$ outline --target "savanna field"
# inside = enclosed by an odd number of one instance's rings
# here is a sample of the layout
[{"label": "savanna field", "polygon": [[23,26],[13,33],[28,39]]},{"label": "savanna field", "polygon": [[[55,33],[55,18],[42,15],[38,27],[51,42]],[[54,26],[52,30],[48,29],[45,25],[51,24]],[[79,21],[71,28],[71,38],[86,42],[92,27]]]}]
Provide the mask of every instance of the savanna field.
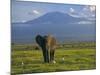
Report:
[{"label": "savanna field", "polygon": [[35,73],[50,72],[67,71],[84,70],[88,70],[97,68],[96,67],[96,46],[95,42],[65,42],[67,43],[62,43],[57,45],[57,48],[55,52],[55,59],[56,63],[44,63],[43,61],[42,52],[36,45],[32,44],[14,44],[13,42],[12,46],[11,61],[11,74],[13,75],[20,74]]}]

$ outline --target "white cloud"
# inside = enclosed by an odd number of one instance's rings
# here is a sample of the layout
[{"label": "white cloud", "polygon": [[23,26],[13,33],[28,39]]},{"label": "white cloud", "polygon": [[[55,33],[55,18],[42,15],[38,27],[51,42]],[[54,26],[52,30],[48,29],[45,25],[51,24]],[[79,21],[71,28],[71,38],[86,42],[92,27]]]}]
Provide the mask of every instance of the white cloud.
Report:
[{"label": "white cloud", "polygon": [[89,7],[91,12],[94,12],[96,10],[96,6],[92,5]]},{"label": "white cloud", "polygon": [[73,24],[82,24],[80,25],[87,24],[94,24],[96,22],[92,21],[78,21],[80,22],[70,23]]},{"label": "white cloud", "polygon": [[93,22],[89,21],[82,21],[78,22],[78,24],[93,24]]},{"label": "white cloud", "polygon": [[40,11],[35,9],[34,9],[29,12],[27,13],[32,16],[32,15],[37,16],[41,15]]},{"label": "white cloud", "polygon": [[73,17],[79,18],[80,17],[81,17],[79,13],[73,8],[69,8],[69,11],[66,13]]},{"label": "white cloud", "polygon": [[69,15],[73,17],[80,18],[81,16],[77,13],[68,13]]},{"label": "white cloud", "polygon": [[86,6],[81,10],[85,11],[88,11],[88,6]]},{"label": "white cloud", "polygon": [[94,24],[96,22],[92,21],[88,21],[90,20],[86,21],[82,21],[71,23],[69,24],[76,24],[85,25],[89,24],[87,25],[91,24]]},{"label": "white cloud", "polygon": [[95,12],[96,8],[96,6],[92,5],[87,5],[89,6],[85,6],[83,9],[83,11],[94,12]]},{"label": "white cloud", "polygon": [[79,18],[81,17],[82,19],[82,17],[87,19],[90,20],[95,20],[96,19],[95,16],[96,16],[95,13],[96,7],[93,5],[87,5],[83,7],[84,8],[79,11],[76,10],[72,8],[68,9],[70,10],[68,13],[69,15],[74,17]]},{"label": "white cloud", "polygon": [[87,5],[89,6],[85,6],[83,9],[83,13],[89,17],[95,17],[95,14],[96,10],[95,12],[96,8],[94,5]]},{"label": "white cloud", "polygon": [[36,10],[31,11],[34,13],[32,14],[40,14],[40,12]]},{"label": "white cloud", "polygon": [[69,11],[71,12],[69,13],[74,13],[76,11],[72,8],[71,7]]},{"label": "white cloud", "polygon": [[25,20],[20,21],[23,23],[28,22]]}]

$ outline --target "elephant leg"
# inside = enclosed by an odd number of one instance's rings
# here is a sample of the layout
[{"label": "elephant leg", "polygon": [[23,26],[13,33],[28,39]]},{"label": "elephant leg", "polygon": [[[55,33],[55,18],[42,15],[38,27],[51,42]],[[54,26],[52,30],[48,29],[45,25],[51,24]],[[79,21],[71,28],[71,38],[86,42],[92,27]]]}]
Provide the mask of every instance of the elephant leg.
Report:
[{"label": "elephant leg", "polygon": [[45,49],[41,50],[43,51],[44,62],[47,62],[48,64],[49,60],[49,54],[47,49]]},{"label": "elephant leg", "polygon": [[45,63],[46,61],[46,55],[44,50],[42,50],[44,61]]},{"label": "elephant leg", "polygon": [[46,57],[46,62],[50,63],[49,62],[49,53],[47,48],[45,51],[45,57],[46,55],[45,59]]},{"label": "elephant leg", "polygon": [[50,53],[50,61],[52,62],[54,59],[54,50],[51,50]]}]

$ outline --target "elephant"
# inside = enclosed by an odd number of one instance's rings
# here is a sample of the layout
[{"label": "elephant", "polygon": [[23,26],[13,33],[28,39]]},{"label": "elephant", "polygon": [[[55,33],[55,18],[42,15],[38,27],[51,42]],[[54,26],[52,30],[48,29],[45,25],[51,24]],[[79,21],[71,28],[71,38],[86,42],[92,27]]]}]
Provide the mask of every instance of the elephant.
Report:
[{"label": "elephant", "polygon": [[36,39],[36,43],[41,47],[43,55],[44,61],[45,63],[54,62],[54,57],[56,46],[56,40],[52,35],[40,36],[42,35],[37,35],[35,41]]}]

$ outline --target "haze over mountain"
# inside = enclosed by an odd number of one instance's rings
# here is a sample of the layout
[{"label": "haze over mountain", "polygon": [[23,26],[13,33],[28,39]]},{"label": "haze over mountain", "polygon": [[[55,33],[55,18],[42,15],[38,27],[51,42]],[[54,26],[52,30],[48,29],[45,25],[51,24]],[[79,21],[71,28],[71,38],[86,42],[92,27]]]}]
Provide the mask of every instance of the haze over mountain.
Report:
[{"label": "haze over mountain", "polygon": [[86,18],[78,17],[74,17],[66,13],[56,12],[51,12],[44,14],[44,15],[37,18],[33,20],[28,21],[26,22],[12,23],[12,41],[15,42],[21,43],[23,42],[25,43],[30,42],[28,43],[34,42],[34,39],[37,34],[45,35],[47,34],[51,34],[55,36],[59,41],[85,41],[95,41],[95,20],[90,20]]}]

